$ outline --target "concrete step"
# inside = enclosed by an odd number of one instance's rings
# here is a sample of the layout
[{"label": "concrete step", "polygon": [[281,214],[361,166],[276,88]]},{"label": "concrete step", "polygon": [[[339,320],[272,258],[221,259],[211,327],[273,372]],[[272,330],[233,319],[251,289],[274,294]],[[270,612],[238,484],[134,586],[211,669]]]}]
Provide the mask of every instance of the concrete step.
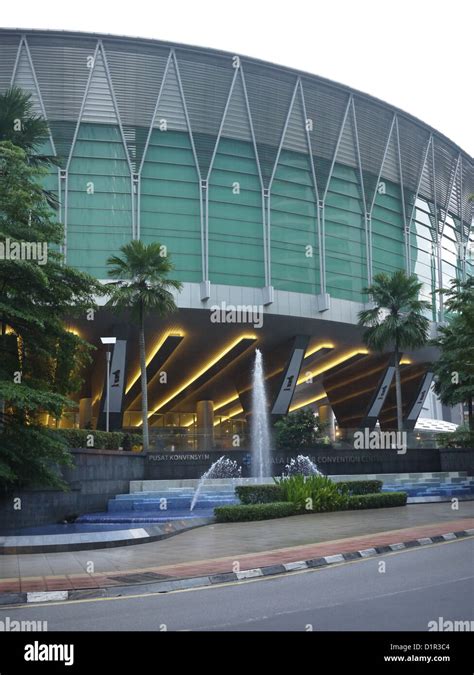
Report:
[{"label": "concrete step", "polygon": [[[172,498],[165,501],[159,500],[109,500],[108,505],[108,513],[123,511],[173,511],[185,509],[190,507],[192,500],[188,498]],[[235,497],[223,498],[225,499],[203,498],[199,497],[195,507],[209,509],[217,506],[240,503]]]},{"label": "concrete step", "polygon": [[[162,491],[160,492],[154,492],[145,494],[143,493],[131,493],[130,495],[116,496],[117,499],[125,501],[131,499],[160,499],[165,498],[169,499],[185,497],[192,499],[196,491],[180,493]],[[235,496],[235,491],[217,492],[201,492],[198,494],[206,495],[213,498],[224,498],[228,496]]]},{"label": "concrete step", "polygon": [[81,522],[94,523],[125,523],[130,524],[145,523],[166,523],[171,521],[186,520],[192,521],[196,519],[203,524],[199,519],[206,518],[210,524],[213,520],[213,509],[194,509],[192,512],[188,509],[184,510],[178,510],[171,513],[166,511],[162,512],[155,511],[102,513],[92,514],[86,514],[81,517]]},{"label": "concrete step", "polygon": [[443,489],[437,488],[424,489],[410,488],[404,488],[402,489],[396,486],[391,486],[393,487],[384,488],[383,492],[395,492],[399,491],[407,493],[409,496],[438,495],[454,496],[459,495],[472,495],[474,498],[474,490],[470,487],[455,487]]},{"label": "concrete step", "polygon": [[[335,482],[361,480],[380,480],[384,483],[401,482],[410,484],[419,482],[428,483],[461,482],[470,478],[464,470],[455,472],[422,472],[418,473],[388,474],[332,475],[328,476]],[[193,493],[199,484],[201,479],[178,479],[174,480],[146,480],[130,482],[130,494],[153,494],[172,493],[185,494]],[[274,484],[273,477],[268,477],[261,479],[250,478],[230,479],[209,479],[204,482],[202,489],[206,493],[210,492],[223,493],[234,492],[237,485]]]}]

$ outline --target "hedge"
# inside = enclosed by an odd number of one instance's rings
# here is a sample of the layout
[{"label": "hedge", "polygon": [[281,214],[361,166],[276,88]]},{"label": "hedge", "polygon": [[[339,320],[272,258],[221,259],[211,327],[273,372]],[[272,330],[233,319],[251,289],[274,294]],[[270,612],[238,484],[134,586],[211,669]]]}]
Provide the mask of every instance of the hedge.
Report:
[{"label": "hedge", "polygon": [[236,486],[235,492],[242,504],[260,504],[282,502],[283,500],[283,493],[279,485],[273,484],[263,484],[261,485],[244,485]]},{"label": "hedge", "polygon": [[384,482],[377,480],[357,480],[355,481],[344,481],[336,482],[337,488],[342,492],[346,492],[350,495],[362,495],[380,493]]},{"label": "hedge", "polygon": [[[129,437],[131,450],[133,446],[142,444],[142,437],[138,434],[127,434],[123,432],[109,432],[97,430],[83,429],[58,429],[54,431],[67,442],[68,448],[90,448],[116,450],[120,447],[123,447],[125,435]],[[89,440],[91,435],[93,439],[93,445],[91,446]]]},{"label": "hedge", "polygon": [[[283,501],[284,497],[280,485],[272,484],[264,484],[262,485],[244,485],[235,487],[235,491],[242,504],[261,504],[278,502]],[[335,483],[339,491],[344,494],[353,495],[360,495],[380,493],[383,482],[378,480],[360,480],[356,481],[343,481]]]},{"label": "hedge", "polygon": [[349,496],[346,508],[346,510],[353,510],[379,508],[394,507],[406,505],[407,499],[407,493],[403,492],[387,492],[383,493],[353,495]]},{"label": "hedge", "polygon": [[[299,510],[297,505],[290,502],[276,502],[272,503],[232,505],[228,506],[216,507],[214,511],[217,522],[240,522],[270,519],[321,512],[316,509],[310,510]],[[407,497],[406,492],[389,492],[347,496],[347,500],[342,508],[334,510],[356,510],[402,506],[406,505]]]},{"label": "hedge", "polygon": [[297,514],[296,506],[288,502],[273,502],[275,503],[255,504],[247,504],[216,507],[214,511],[217,522],[234,522],[253,521],[271,519],[291,516]]}]

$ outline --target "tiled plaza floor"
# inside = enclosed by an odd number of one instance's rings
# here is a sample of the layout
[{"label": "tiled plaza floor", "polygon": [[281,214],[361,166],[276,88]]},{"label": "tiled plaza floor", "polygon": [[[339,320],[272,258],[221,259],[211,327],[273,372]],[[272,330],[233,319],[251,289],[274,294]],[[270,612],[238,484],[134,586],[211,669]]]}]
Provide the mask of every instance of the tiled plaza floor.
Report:
[{"label": "tiled plaza floor", "polygon": [[99,550],[64,553],[7,555],[0,556],[0,593],[101,587],[131,583],[132,577],[127,580],[126,575],[149,573],[171,578],[179,578],[232,571],[233,562],[238,561],[242,570],[266,565],[307,559],[445,533],[474,528],[474,502],[459,502],[459,510],[453,510],[450,503],[415,504],[396,508],[308,515],[250,523],[214,524],[185,532],[168,539],[146,544]]}]

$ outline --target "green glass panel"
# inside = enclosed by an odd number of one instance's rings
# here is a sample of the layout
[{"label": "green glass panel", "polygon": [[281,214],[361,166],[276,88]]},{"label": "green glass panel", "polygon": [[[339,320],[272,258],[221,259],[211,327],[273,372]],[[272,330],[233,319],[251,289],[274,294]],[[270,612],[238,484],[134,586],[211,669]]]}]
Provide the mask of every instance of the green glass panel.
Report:
[{"label": "green glass panel", "polygon": [[330,191],[330,195],[341,195],[345,196],[352,197],[357,200],[360,198],[360,191],[359,186],[357,182],[352,182],[345,179],[340,179],[333,176],[331,180]]},{"label": "green glass panel", "polygon": [[[238,170],[240,174],[252,176],[256,176],[256,170],[255,157],[242,156],[219,152],[214,159],[213,170],[221,169],[225,172],[229,171],[229,165]],[[228,139],[222,139],[221,143],[227,142]],[[224,178],[226,178],[224,173]]]},{"label": "green glass panel", "polygon": [[358,177],[356,170],[346,166],[335,165],[333,175],[329,181],[325,212],[325,231],[327,290],[334,297],[362,301],[362,289],[367,286],[367,260],[365,226],[363,214],[365,209],[361,193],[357,183]]},{"label": "green glass panel", "polygon": [[391,273],[398,269],[406,269],[403,217],[403,212],[400,187],[384,180],[386,195],[376,192],[372,217],[372,263],[374,275],[382,272]]},{"label": "green glass panel", "polygon": [[420,294],[420,298],[430,303],[432,308],[432,319],[436,319],[437,307],[437,299],[434,292],[438,285],[438,265],[436,249],[431,238],[431,229],[417,219],[424,216],[420,210],[416,208],[416,220],[412,223],[410,237],[411,265],[411,271],[416,274],[423,285]]},{"label": "green glass panel", "polygon": [[159,165],[170,164],[174,166],[186,166],[195,167],[195,161],[191,146],[187,148],[181,146],[177,147],[173,145],[167,145],[169,136],[181,132],[161,132],[154,130],[152,134],[145,161],[146,164],[156,161]]},{"label": "green glass panel", "polygon": [[119,127],[97,124],[81,124],[79,130],[69,169],[68,182],[67,247],[67,262],[100,278],[107,278],[106,261],[111,254],[117,253],[120,247],[132,239],[132,206],[130,173],[120,133]]},{"label": "green glass panel", "polygon": [[328,218],[338,220],[338,213],[342,215],[347,214],[345,217],[352,221],[351,214],[357,214],[364,215],[364,206],[361,197],[356,198],[340,194],[336,194],[331,192],[328,192],[325,209]]},{"label": "green glass panel", "polygon": [[[132,237],[132,202],[130,172],[119,129],[113,125],[81,124],[68,174],[68,262],[101,278],[106,276],[106,258]],[[209,272],[212,283],[263,287],[264,273],[262,201],[260,178],[252,143],[221,137],[216,153],[208,189],[209,220]],[[176,268],[176,277],[184,281],[201,281],[202,274],[200,186],[193,150],[188,133],[153,130],[145,157],[140,178],[140,235],[145,242],[158,241],[167,246]],[[310,159],[301,153],[282,150],[273,179],[270,201],[270,256],[272,283],[278,289],[314,294],[319,292],[319,260],[317,226],[317,205]],[[357,169],[336,163],[327,191],[325,207],[325,238],[327,289],[334,297],[363,301],[362,289],[367,285],[367,275],[364,206]],[[374,273],[404,269],[406,265],[400,186],[385,180],[385,194],[376,193],[372,213],[372,256]],[[438,284],[437,261],[432,249],[431,207],[426,201],[418,200],[410,238],[412,268],[423,282],[422,297],[429,297]],[[455,228],[460,226],[448,218],[441,244],[443,267],[443,285],[461,274]],[[42,181],[47,189],[58,192],[58,176],[55,167]],[[48,142],[41,152],[53,154]],[[94,189],[92,195],[87,192],[92,182]],[[473,265],[468,261],[466,265],[469,274]]]},{"label": "green glass panel", "polygon": [[[278,186],[281,182],[294,184],[295,189],[299,186],[307,185],[312,191],[314,185],[312,176],[310,172],[309,163],[307,159],[307,167],[293,167],[282,163],[280,158],[278,166],[278,179],[276,175],[272,184],[272,194],[278,194]],[[301,198],[305,198],[304,193],[300,195],[296,192],[296,196],[301,196]],[[311,193],[309,198],[313,198]]]},{"label": "green glass panel", "polygon": [[209,233],[209,276],[212,283],[245,286],[263,286],[265,282],[264,273],[263,229],[261,186],[254,150],[251,143],[221,138],[218,145],[209,181],[208,193],[209,201],[208,221]]},{"label": "green glass panel", "polygon": [[270,239],[272,284],[277,289],[314,294],[319,293],[319,254],[317,228],[317,205],[310,162],[308,157],[302,154],[285,150],[280,155],[272,186],[270,199],[271,215]]},{"label": "green glass panel", "polygon": [[345,183],[350,182],[354,183],[359,186],[359,174],[358,170],[352,167],[345,165],[336,163],[334,166],[332,175],[331,182],[335,180],[336,187],[339,185],[338,180],[339,179]]},{"label": "green glass panel", "polygon": [[201,224],[199,182],[192,146],[188,134],[169,130],[165,132],[154,129],[151,135],[150,142],[144,159],[140,184],[140,237],[146,244],[154,241],[166,246],[175,268],[173,276],[182,281],[200,281],[202,277],[201,244]]}]

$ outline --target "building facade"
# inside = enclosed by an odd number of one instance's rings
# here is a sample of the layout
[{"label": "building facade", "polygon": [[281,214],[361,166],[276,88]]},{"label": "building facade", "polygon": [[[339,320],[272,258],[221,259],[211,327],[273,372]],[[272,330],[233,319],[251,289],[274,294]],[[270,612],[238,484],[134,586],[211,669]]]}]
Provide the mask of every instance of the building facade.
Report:
[{"label": "building facade", "polygon": [[[264,353],[273,414],[316,405],[331,420],[334,412],[339,428],[394,423],[394,404],[389,355],[368,354],[362,342],[356,314],[368,300],[363,291],[375,274],[400,269],[416,273],[423,283],[423,299],[430,301],[433,324],[444,319],[442,297],[432,291],[473,272],[474,233],[469,195],[474,192],[473,158],[440,133],[406,113],[372,97],[323,78],[230,53],[155,41],[55,31],[0,30],[0,92],[14,84],[31,93],[35,111],[47,118],[52,135],[44,150],[60,157],[60,168],[48,178],[48,187],[58,192],[65,232],[63,249],[67,262],[105,281],[108,257],[131,239],[161,242],[175,264],[174,276],[185,284],[177,300],[180,312],[164,323],[150,316],[148,360],[152,425],[196,430],[198,402],[209,401],[217,427],[232,431],[249,410],[248,395],[253,351],[258,345]],[[119,341],[114,357],[120,380],[114,410],[115,426],[139,425],[140,398],[134,328],[103,311],[93,322],[81,321],[74,327],[95,344],[104,332],[117,334]],[[416,421],[421,393],[429,391],[430,350],[404,355],[405,417]],[[99,423],[103,406],[103,375],[99,359],[87,376],[82,398],[82,422]],[[387,393],[379,408],[375,403],[382,389]],[[284,392],[287,378],[293,378],[288,392]]]}]

